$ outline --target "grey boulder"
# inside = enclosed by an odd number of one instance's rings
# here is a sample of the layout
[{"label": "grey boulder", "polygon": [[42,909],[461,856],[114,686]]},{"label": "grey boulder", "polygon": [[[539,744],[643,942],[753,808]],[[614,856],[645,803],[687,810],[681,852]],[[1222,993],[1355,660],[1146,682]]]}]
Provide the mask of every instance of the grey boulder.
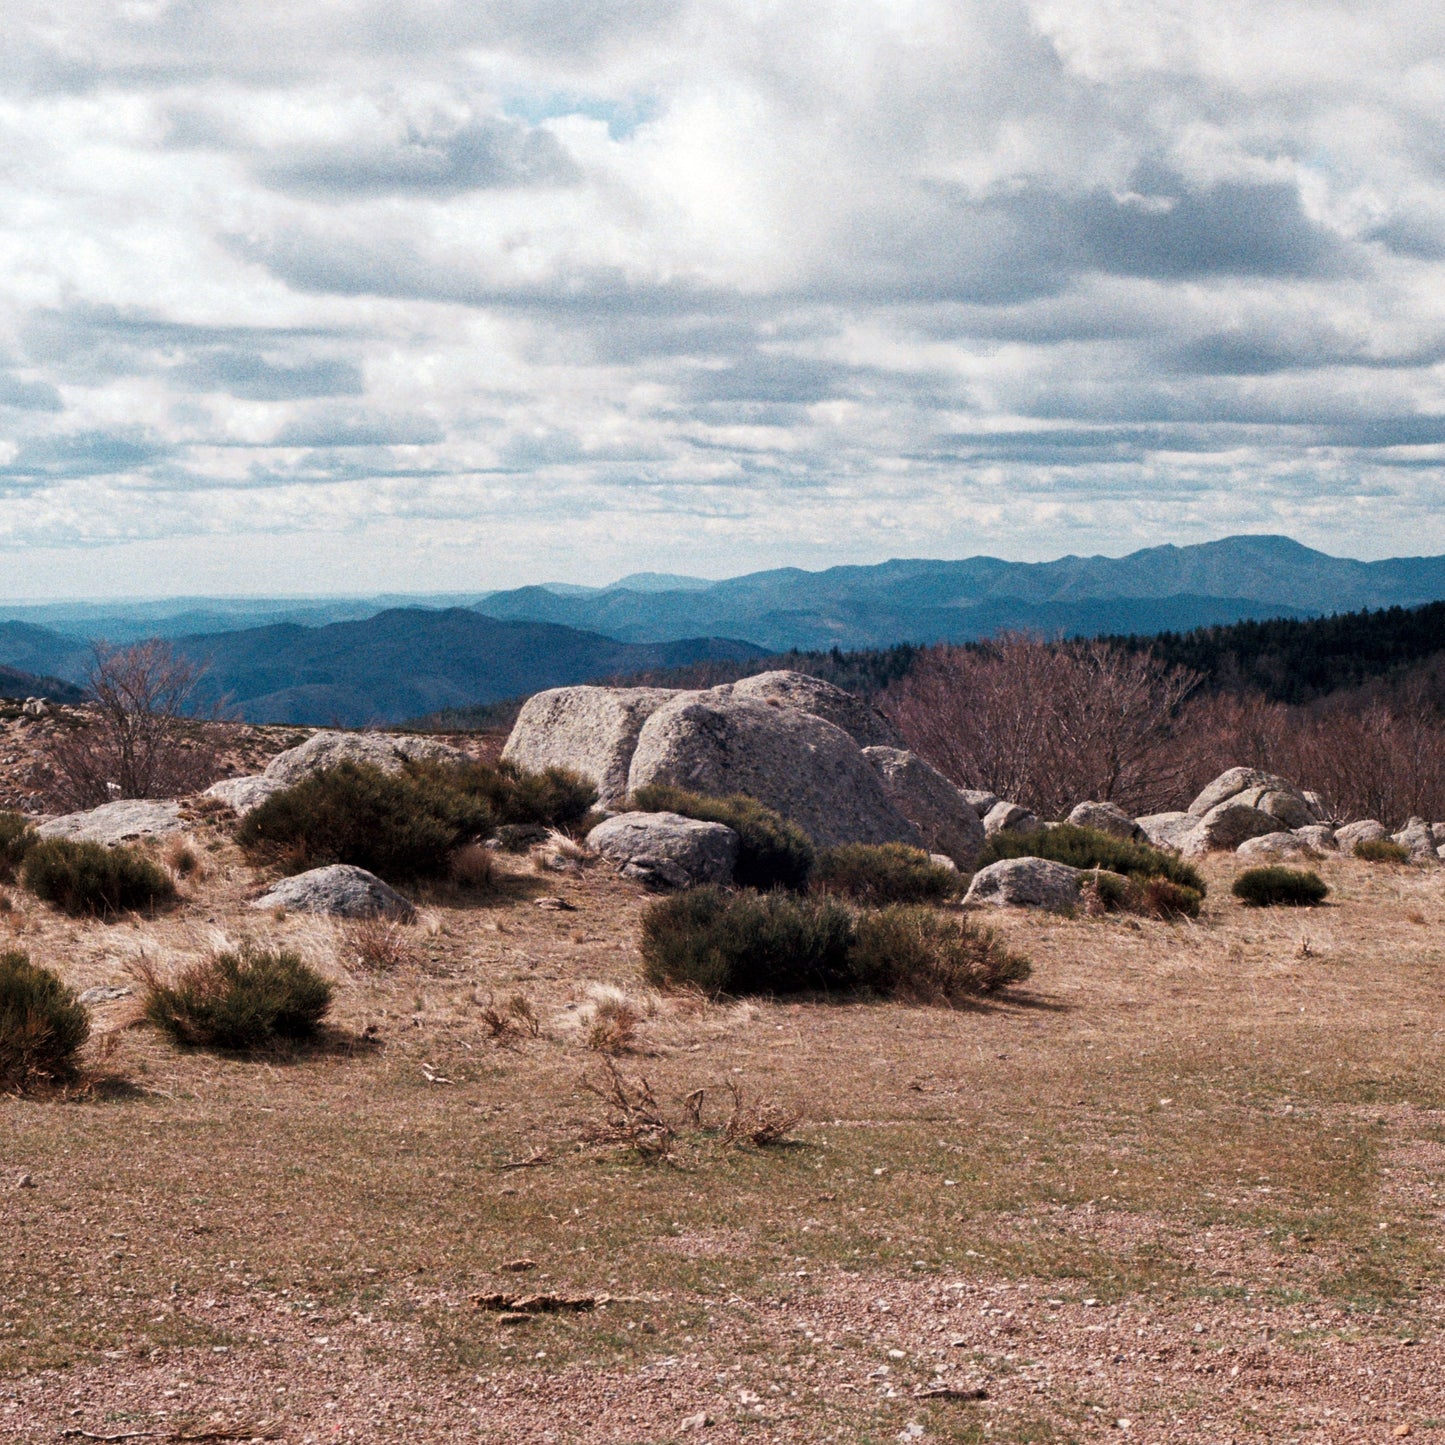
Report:
[{"label": "grey boulder", "polygon": [[1040,831],[1043,825],[1032,812],[1018,804],[1006,801],[998,801],[982,819],[986,836],[991,837],[999,833],[1025,834]]},{"label": "grey boulder", "polygon": [[281,880],[250,905],[257,909],[283,909],[353,918],[381,915],[408,918],[415,913],[414,905],[370,871],[351,865],[337,864],[307,871]]},{"label": "grey boulder", "polygon": [[1236,856],[1243,860],[1266,862],[1277,860],[1307,860],[1317,858],[1320,852],[1306,840],[1290,832],[1276,832],[1247,839],[1236,848]]},{"label": "grey boulder", "polygon": [[1435,840],[1432,825],[1422,818],[1412,816],[1407,822],[1404,828],[1391,836],[1391,840],[1409,849],[1412,857],[1415,861],[1436,860],[1439,856],[1439,845]]},{"label": "grey boulder", "polygon": [[971,870],[987,839],[983,823],[963,794],[939,771],[910,751],[886,746],[869,746],[862,751],[876,772],[884,791],[901,814],[917,828],[928,851],[945,855],[963,871]]},{"label": "grey boulder", "polygon": [[1337,851],[1339,846],[1334,828],[1328,824],[1312,824],[1293,831],[1293,836],[1303,841],[1310,847],[1321,853],[1329,853]]},{"label": "grey boulder", "polygon": [[1182,849],[1185,839],[1198,823],[1198,819],[1186,811],[1169,811],[1140,817],[1136,822],[1146,840],[1155,847]]},{"label": "grey boulder", "polygon": [[921,846],[921,835],[888,798],[874,769],[850,735],[817,715],[715,691],[679,693],[651,714],[643,724],[629,770],[628,788],[632,793],[649,784],[668,784],[712,796],[743,793],[798,824],[820,846],[898,841]]},{"label": "grey boulder", "polygon": [[1113,802],[1087,801],[1077,804],[1070,813],[1067,820],[1070,824],[1091,829],[1122,840],[1137,841],[1145,837],[1143,827]]},{"label": "grey boulder", "polygon": [[361,732],[322,731],[314,734],[303,743],[272,758],[261,776],[284,787],[289,787],[310,775],[345,762],[373,766],[387,773],[399,772],[409,761],[470,762],[469,754],[428,737]]},{"label": "grey boulder", "polygon": [[974,809],[980,819],[984,819],[988,813],[1000,800],[997,794],[986,790],[970,789],[961,789],[962,796]]},{"label": "grey boulder", "polygon": [[1058,912],[1069,912],[1080,904],[1081,875],[1078,869],[1050,860],[1029,857],[1003,860],[987,866],[975,874],[964,900],[965,905],[1032,908]]},{"label": "grey boulder", "polygon": [[655,888],[684,888],[700,884],[730,884],[739,849],[738,833],[722,824],[691,819],[669,812],[635,812],[616,815],[591,830],[586,839],[589,848],[616,864],[620,874]]},{"label": "grey boulder", "polygon": [[63,815],[39,825],[36,831],[41,837],[95,842],[111,846],[174,834],[183,831],[179,803],[172,800],[125,799],[105,804],[89,810]]},{"label": "grey boulder", "polygon": [[1338,827],[1335,831],[1336,843],[1342,851],[1351,853],[1356,843],[1384,840],[1388,838],[1388,832],[1384,825],[1375,819],[1365,819],[1351,822]]},{"label": "grey boulder", "polygon": [[1193,827],[1180,839],[1179,847],[1186,855],[1195,856],[1212,851],[1235,851],[1244,842],[1251,838],[1288,830],[1278,817],[1242,801],[1229,800],[1218,804],[1201,817],[1197,817]]},{"label": "grey boulder", "polygon": [[532,772],[554,766],[567,768],[589,779],[598,789],[600,807],[618,808],[626,805],[629,783],[629,770],[640,732],[651,714],[680,694],[670,689],[581,686],[546,690],[529,698],[522,708],[503,751],[502,758]]},{"label": "grey boulder", "polygon": [[1226,804],[1248,806],[1275,819],[1286,829],[1293,829],[1324,820],[1310,805],[1302,791],[1281,777],[1250,768],[1238,767],[1227,770],[1208,785],[1191,804],[1188,811],[1198,818],[1206,818]]},{"label": "grey boulder", "polygon": [[220,780],[206,789],[203,796],[216,798],[243,816],[259,806],[275,793],[283,790],[287,785],[276,779],[259,774]]},{"label": "grey boulder", "polygon": [[826,681],[796,671],[779,670],[758,674],[712,690],[719,693],[771,702],[822,718],[845,731],[862,747],[882,746],[901,747],[902,742],[891,722],[863,699]]}]

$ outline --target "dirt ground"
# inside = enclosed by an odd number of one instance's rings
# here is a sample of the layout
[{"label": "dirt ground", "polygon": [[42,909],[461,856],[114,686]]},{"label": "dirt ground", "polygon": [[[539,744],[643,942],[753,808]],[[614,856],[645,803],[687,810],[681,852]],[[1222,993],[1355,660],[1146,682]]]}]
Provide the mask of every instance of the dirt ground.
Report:
[{"label": "dirt ground", "polygon": [[[1035,965],[1027,987],[974,1010],[794,1001],[717,1004],[645,990],[635,944],[645,894],[595,865],[564,872],[515,856],[492,894],[424,896],[419,921],[382,941],[352,927],[249,909],[261,884],[215,822],[196,835],[204,870],[171,913],[108,924],[68,920],[15,889],[0,922],[0,946],[23,948],[80,988],[130,988],[137,955],[166,968],[240,935],[298,946],[339,985],[331,1032],[321,1048],[259,1059],[179,1051],[134,1021],[133,995],[98,1003],[88,1062],[99,1083],[71,1098],[0,1099],[0,1438],[451,1442],[882,1441],[1445,1441],[1445,1103],[1442,1099],[1445,871],[1325,861],[1332,898],[1318,910],[1248,911],[1228,896],[1233,859],[1211,861],[1205,916],[1196,924],[1013,915],[994,920]],[[606,1136],[606,1056],[589,1046],[597,1002],[620,991],[639,1017],[631,1047],[613,1061],[627,1087],[646,1077],[674,1133],[656,1158]],[[775,1100],[802,1115],[785,1145],[730,1144],[718,1127],[733,1109],[732,1084],[749,1113]],[[526,998],[539,1027],[498,1030],[514,996]],[[554,1297],[554,1313],[504,1307],[514,1296]]]}]

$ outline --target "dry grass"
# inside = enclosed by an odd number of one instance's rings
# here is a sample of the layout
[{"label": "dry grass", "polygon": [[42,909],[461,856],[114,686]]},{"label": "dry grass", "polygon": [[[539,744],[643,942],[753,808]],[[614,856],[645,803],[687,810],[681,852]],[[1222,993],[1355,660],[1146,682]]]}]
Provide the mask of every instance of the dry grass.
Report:
[{"label": "dry grass", "polygon": [[[437,903],[425,958],[343,980],[332,1009],[339,1034],[378,1037],[380,1048],[257,1061],[177,1051],[151,1031],[121,1029],[133,998],[93,1006],[111,1072],[130,1084],[81,1104],[0,1099],[0,1219],[15,1248],[0,1251],[0,1435],[30,1445],[77,1428],[101,1435],[269,1425],[281,1439],[451,1441],[893,1441],[914,1421],[934,1440],[1360,1441],[1445,1439],[1438,1381],[1445,1369],[1445,1088],[1439,1071],[1445,872],[1325,859],[1329,904],[1309,913],[1248,910],[1228,896],[1229,862],[1206,864],[1211,890],[1200,919],[990,917],[1035,969],[1027,988],[965,1011],[882,1004],[753,1003],[727,1008],[670,996],[639,1027],[647,1060],[592,1052],[586,1035],[601,985],[646,1008],[635,941],[646,894],[598,869],[567,879],[570,914],[533,908],[522,858],[501,861],[498,895]],[[63,917],[22,893],[0,928],[78,989],[125,983],[124,958],[184,959],[208,931],[248,928],[319,961],[336,956],[337,931],[301,915],[262,919],[244,906],[256,880],[233,850],[203,828],[198,846],[210,872],[171,915],[106,922]],[[532,1294],[611,1297],[605,1306],[505,1323],[471,1299],[518,1286],[505,1264],[525,1258]],[[729,1145],[735,1085],[738,1138],[785,1106],[804,1118],[774,1129],[792,1148]],[[681,1424],[699,1411],[716,1422],[695,1435]],[[505,1001],[525,997],[537,1034]]]},{"label": "dry grass", "polygon": [[353,921],[342,930],[341,957],[345,964],[371,974],[393,974],[406,969],[420,969],[424,964],[423,955],[414,940],[415,929],[410,922],[378,916]]}]

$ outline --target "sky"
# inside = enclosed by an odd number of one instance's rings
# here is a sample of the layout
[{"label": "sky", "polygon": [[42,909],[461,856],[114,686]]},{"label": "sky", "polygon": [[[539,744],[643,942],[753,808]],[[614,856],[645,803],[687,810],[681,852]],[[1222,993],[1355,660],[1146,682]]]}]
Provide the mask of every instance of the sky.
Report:
[{"label": "sky", "polygon": [[1445,551],[1445,12],[1438,4],[1177,0],[221,0],[9,0],[0,86],[0,595],[28,596],[480,590],[548,579],[596,584],[641,569],[720,576],[766,567],[985,553],[1025,560],[1268,531],[1365,558]]}]

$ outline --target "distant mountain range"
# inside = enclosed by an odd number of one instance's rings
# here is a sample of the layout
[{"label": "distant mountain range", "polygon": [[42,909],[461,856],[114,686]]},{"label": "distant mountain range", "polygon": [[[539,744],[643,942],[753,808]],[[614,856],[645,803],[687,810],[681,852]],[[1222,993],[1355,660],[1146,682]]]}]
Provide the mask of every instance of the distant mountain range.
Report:
[{"label": "distant mountain range", "polygon": [[408,598],[406,606],[387,605],[392,599],[181,599],[135,603],[62,603],[0,607],[0,665],[42,681],[47,675],[71,683],[83,678],[92,636],[120,643],[151,636],[170,637],[187,654],[210,661],[213,685],[251,721],[365,725],[514,697],[540,688],[711,661],[742,661],[792,649],[877,648],[903,642],[971,641],[1011,628],[1056,636],[1174,633],[1256,619],[1306,617],[1445,599],[1445,557],[1401,558],[1369,563],[1329,556],[1281,536],[1245,536],[1189,547],[1161,546],[1117,558],[1071,556],[1035,565],[979,556],[959,561],[901,560],[815,572],[783,568],[720,581],[642,572],[603,589],[556,583],[493,593]]},{"label": "distant mountain range", "polygon": [[899,642],[972,641],[1010,628],[1065,636],[1176,631],[1270,617],[1302,617],[1337,611],[1415,604],[1445,597],[1445,557],[1395,559],[1370,563],[1332,557],[1283,537],[1251,535],[1190,547],[1161,546],[1117,558],[1072,556],[1042,564],[1013,563],[983,556],[957,561],[902,560],[815,572],[785,568],[704,584],[693,578],[672,589],[618,585],[588,591],[537,586],[490,594],[474,605],[498,618],[546,621],[592,630],[629,641],[655,641],[690,635],[738,637],[771,649],[880,647]]}]

